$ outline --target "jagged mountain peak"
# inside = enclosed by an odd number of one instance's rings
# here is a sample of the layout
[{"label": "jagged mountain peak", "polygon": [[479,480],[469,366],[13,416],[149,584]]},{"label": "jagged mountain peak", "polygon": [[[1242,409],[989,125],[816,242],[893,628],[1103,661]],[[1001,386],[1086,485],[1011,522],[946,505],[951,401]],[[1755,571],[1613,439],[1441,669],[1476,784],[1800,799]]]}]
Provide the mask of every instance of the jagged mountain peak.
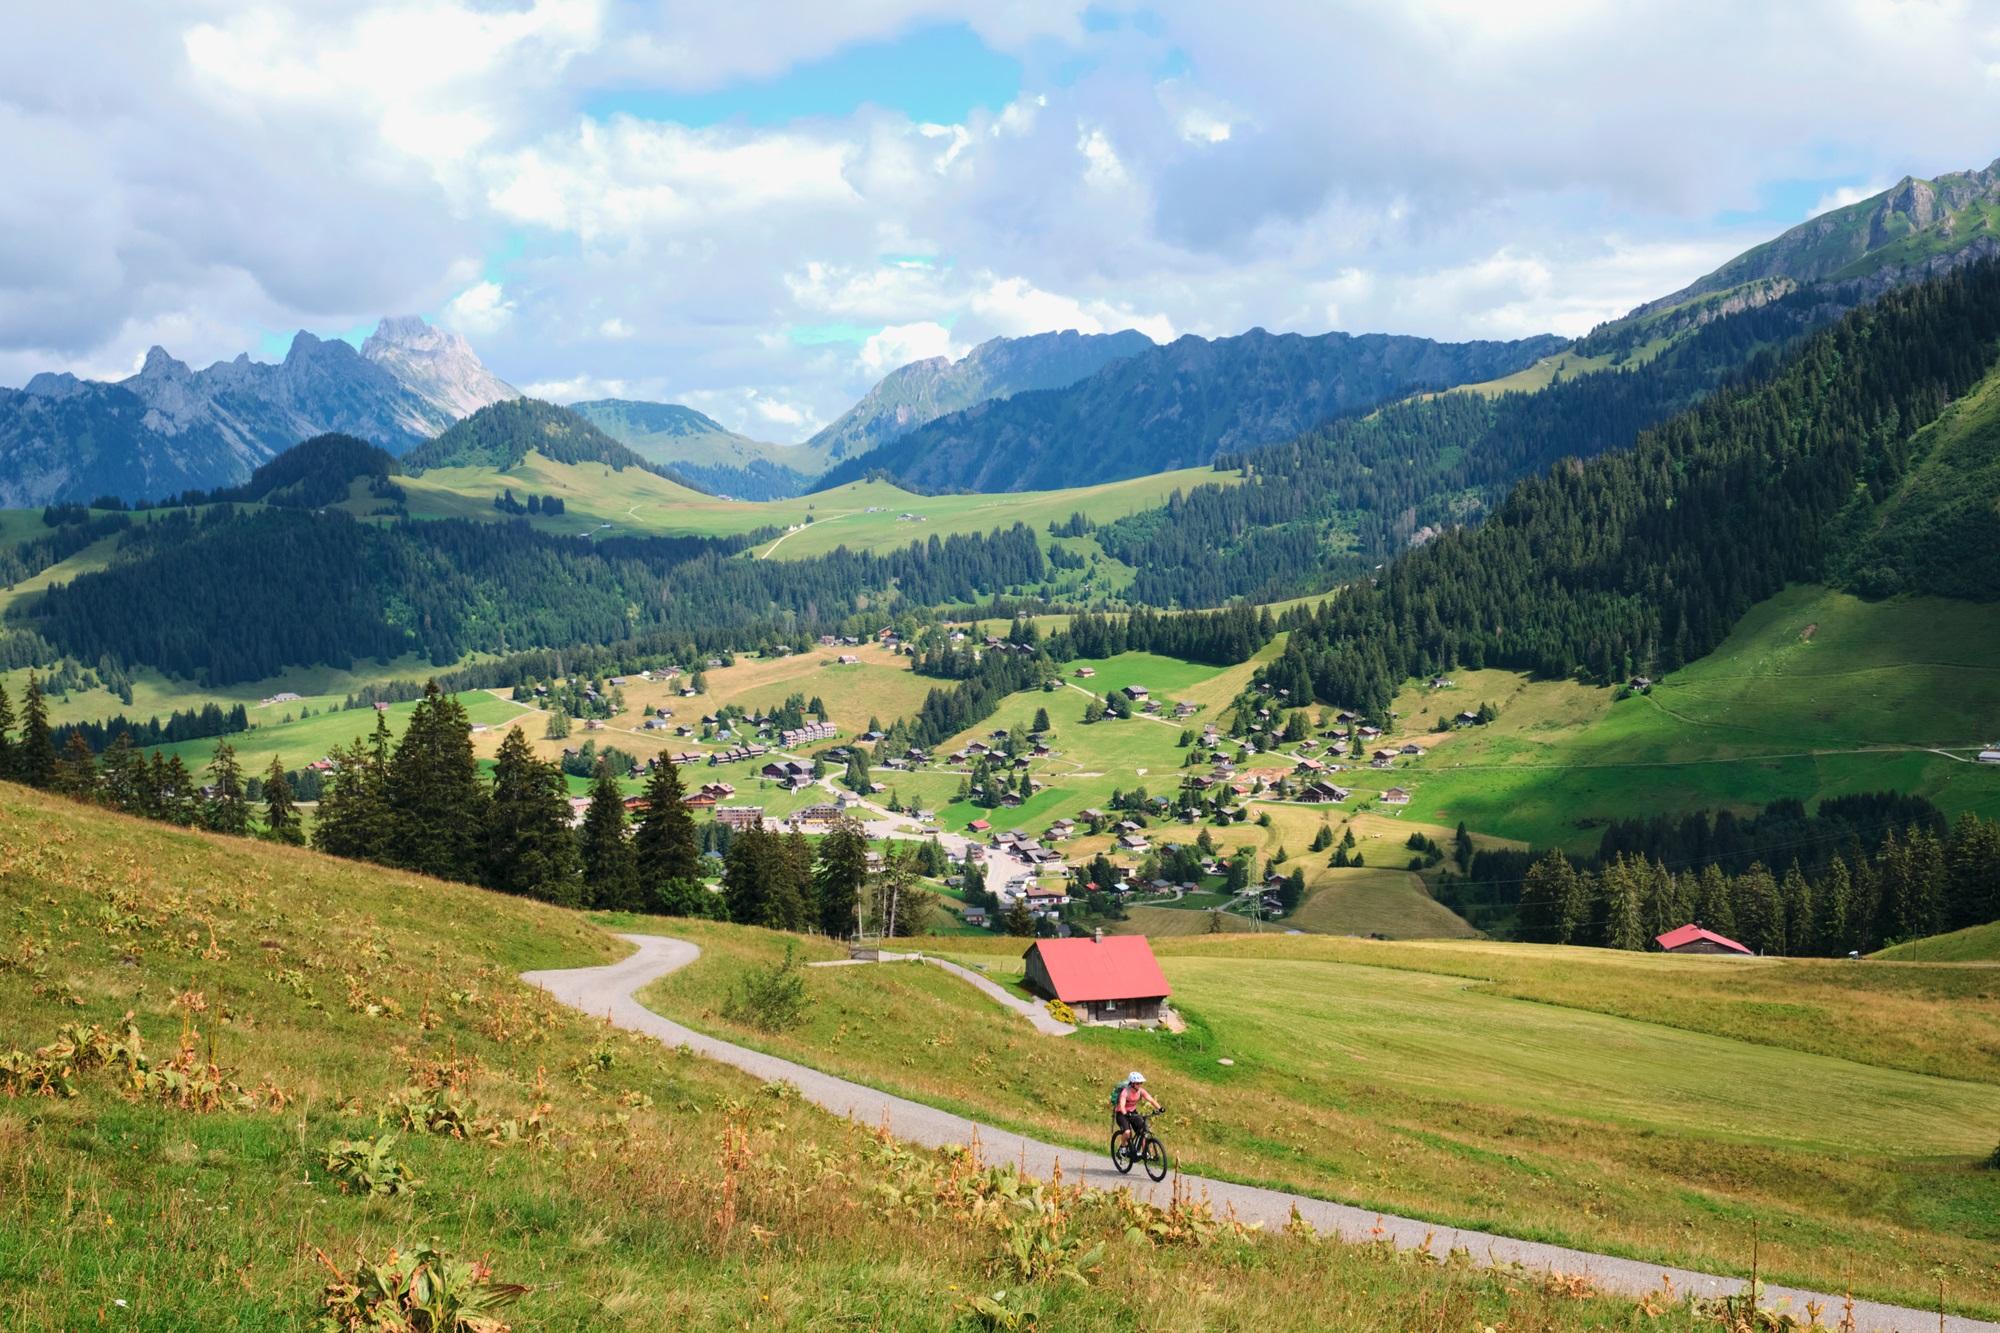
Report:
[{"label": "jagged mountain peak", "polygon": [[193,373],[188,364],[174,357],[161,346],[156,344],[150,347],[137,374],[141,377],[156,379],[171,377],[184,379]]},{"label": "jagged mountain peak", "polygon": [[360,356],[384,368],[421,397],[458,419],[493,404],[521,397],[519,391],[487,370],[461,334],[431,325],[418,315],[384,316],[360,350]]}]

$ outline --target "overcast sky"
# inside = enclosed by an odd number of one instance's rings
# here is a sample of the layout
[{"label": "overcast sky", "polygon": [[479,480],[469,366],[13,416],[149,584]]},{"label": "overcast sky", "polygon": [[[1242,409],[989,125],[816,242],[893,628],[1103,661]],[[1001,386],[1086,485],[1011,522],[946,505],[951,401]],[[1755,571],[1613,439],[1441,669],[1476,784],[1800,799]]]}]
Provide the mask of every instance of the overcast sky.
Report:
[{"label": "overcast sky", "polygon": [[0,65],[0,385],[48,368],[121,377],[157,342],[198,365],[244,352],[275,360],[296,328],[356,337],[384,313],[416,312],[464,332],[498,374],[545,397],[621,395],[687,402],[764,439],[802,439],[893,366],[1007,334],[1136,327],[1157,338],[1247,329],[1389,331],[1456,339],[1582,332],[1815,212],[1915,175],[1982,166],[2000,152],[2000,11],[1947,3],[1783,3],[1238,0],[1132,6],[1043,0],[434,1],[14,1]]}]

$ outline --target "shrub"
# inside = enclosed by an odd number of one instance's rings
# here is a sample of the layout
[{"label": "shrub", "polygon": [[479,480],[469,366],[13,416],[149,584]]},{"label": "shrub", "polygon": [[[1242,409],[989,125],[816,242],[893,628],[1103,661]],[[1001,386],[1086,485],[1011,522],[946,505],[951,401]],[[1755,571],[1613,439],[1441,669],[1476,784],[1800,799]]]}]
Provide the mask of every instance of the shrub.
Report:
[{"label": "shrub", "polygon": [[325,1169],[343,1191],[375,1196],[394,1196],[414,1192],[420,1182],[403,1162],[390,1151],[396,1135],[386,1134],[372,1139],[334,1141],[329,1147],[325,1159]]},{"label": "shrub", "polygon": [[1077,1023],[1077,1018],[1072,1008],[1064,1002],[1058,999],[1052,999],[1046,1003],[1047,1012],[1057,1022],[1074,1025]]},{"label": "shrub", "polygon": [[392,1250],[383,1262],[360,1259],[351,1274],[344,1273],[320,1255],[335,1277],[322,1290],[322,1314],[313,1322],[314,1333],[373,1333],[378,1330],[422,1330],[426,1333],[507,1333],[508,1326],[496,1313],[528,1291],[527,1286],[495,1282],[485,1263],[450,1258],[430,1245],[420,1245],[407,1256]]},{"label": "shrub", "polygon": [[776,1032],[796,1026],[803,1018],[808,1001],[802,965],[799,960],[797,942],[787,942],[785,958],[767,968],[753,969],[742,978],[723,1007],[723,1015],[730,1020],[742,1022],[766,1032]]},{"label": "shrub", "polygon": [[1990,1170],[2000,1171],[2000,1145],[1996,1145],[1993,1151],[1985,1160],[1984,1166]]}]

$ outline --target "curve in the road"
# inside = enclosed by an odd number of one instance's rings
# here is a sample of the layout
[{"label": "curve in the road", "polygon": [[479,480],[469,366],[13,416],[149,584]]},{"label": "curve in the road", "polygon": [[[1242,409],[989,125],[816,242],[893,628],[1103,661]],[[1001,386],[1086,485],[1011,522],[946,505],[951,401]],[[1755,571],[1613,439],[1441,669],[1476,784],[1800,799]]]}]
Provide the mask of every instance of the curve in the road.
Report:
[{"label": "curve in the road", "polygon": [[[701,950],[692,943],[662,936],[624,935],[636,951],[619,962],[601,967],[525,974],[523,979],[579,1010],[738,1068],[762,1080],[787,1082],[819,1107],[925,1146],[968,1145],[977,1137],[989,1160],[1019,1163],[1030,1174],[1051,1177],[1060,1161],[1063,1179],[1105,1189],[1124,1188],[1143,1200],[1165,1206],[1171,1186],[1117,1175],[1104,1154],[1089,1154],[1025,1137],[695,1031],[643,1007],[634,997],[638,989],[696,960]],[[1403,1247],[1431,1246],[1438,1254],[1461,1248],[1487,1263],[1584,1276],[1602,1290],[1639,1296],[1659,1289],[1664,1277],[1683,1295],[1710,1297],[1739,1294],[1743,1280],[1388,1215],[1278,1190],[1182,1175],[1182,1189],[1206,1194],[1219,1213],[1226,1209],[1243,1222],[1281,1228],[1295,1211],[1318,1230],[1354,1242],[1388,1239]],[[2000,1324],[1873,1302],[1855,1302],[1857,1327],[1877,1333],[2000,1333]],[[1838,1295],[1765,1285],[1766,1302],[1786,1301],[1801,1314],[1810,1300],[1834,1311],[1843,1305]]]},{"label": "curve in the road", "polygon": [[1012,993],[988,977],[954,962],[914,952],[882,952],[877,960],[840,960],[811,963],[812,967],[865,966],[911,962],[930,965],[962,979],[1002,1006],[1026,1018],[1037,1031],[1049,1036],[1069,1036],[1076,1031],[1075,1026],[1056,1019],[1043,1007]]}]

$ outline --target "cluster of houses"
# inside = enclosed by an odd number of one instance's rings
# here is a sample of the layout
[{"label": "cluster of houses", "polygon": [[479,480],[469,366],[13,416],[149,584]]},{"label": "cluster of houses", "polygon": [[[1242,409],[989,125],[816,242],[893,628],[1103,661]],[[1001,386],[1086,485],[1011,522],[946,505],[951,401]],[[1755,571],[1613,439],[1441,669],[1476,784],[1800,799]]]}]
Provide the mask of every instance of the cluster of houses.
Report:
[{"label": "cluster of houses", "polygon": [[732,784],[724,782],[703,784],[699,789],[684,796],[684,804],[691,809],[715,809],[721,801],[733,796],[735,790]]}]

